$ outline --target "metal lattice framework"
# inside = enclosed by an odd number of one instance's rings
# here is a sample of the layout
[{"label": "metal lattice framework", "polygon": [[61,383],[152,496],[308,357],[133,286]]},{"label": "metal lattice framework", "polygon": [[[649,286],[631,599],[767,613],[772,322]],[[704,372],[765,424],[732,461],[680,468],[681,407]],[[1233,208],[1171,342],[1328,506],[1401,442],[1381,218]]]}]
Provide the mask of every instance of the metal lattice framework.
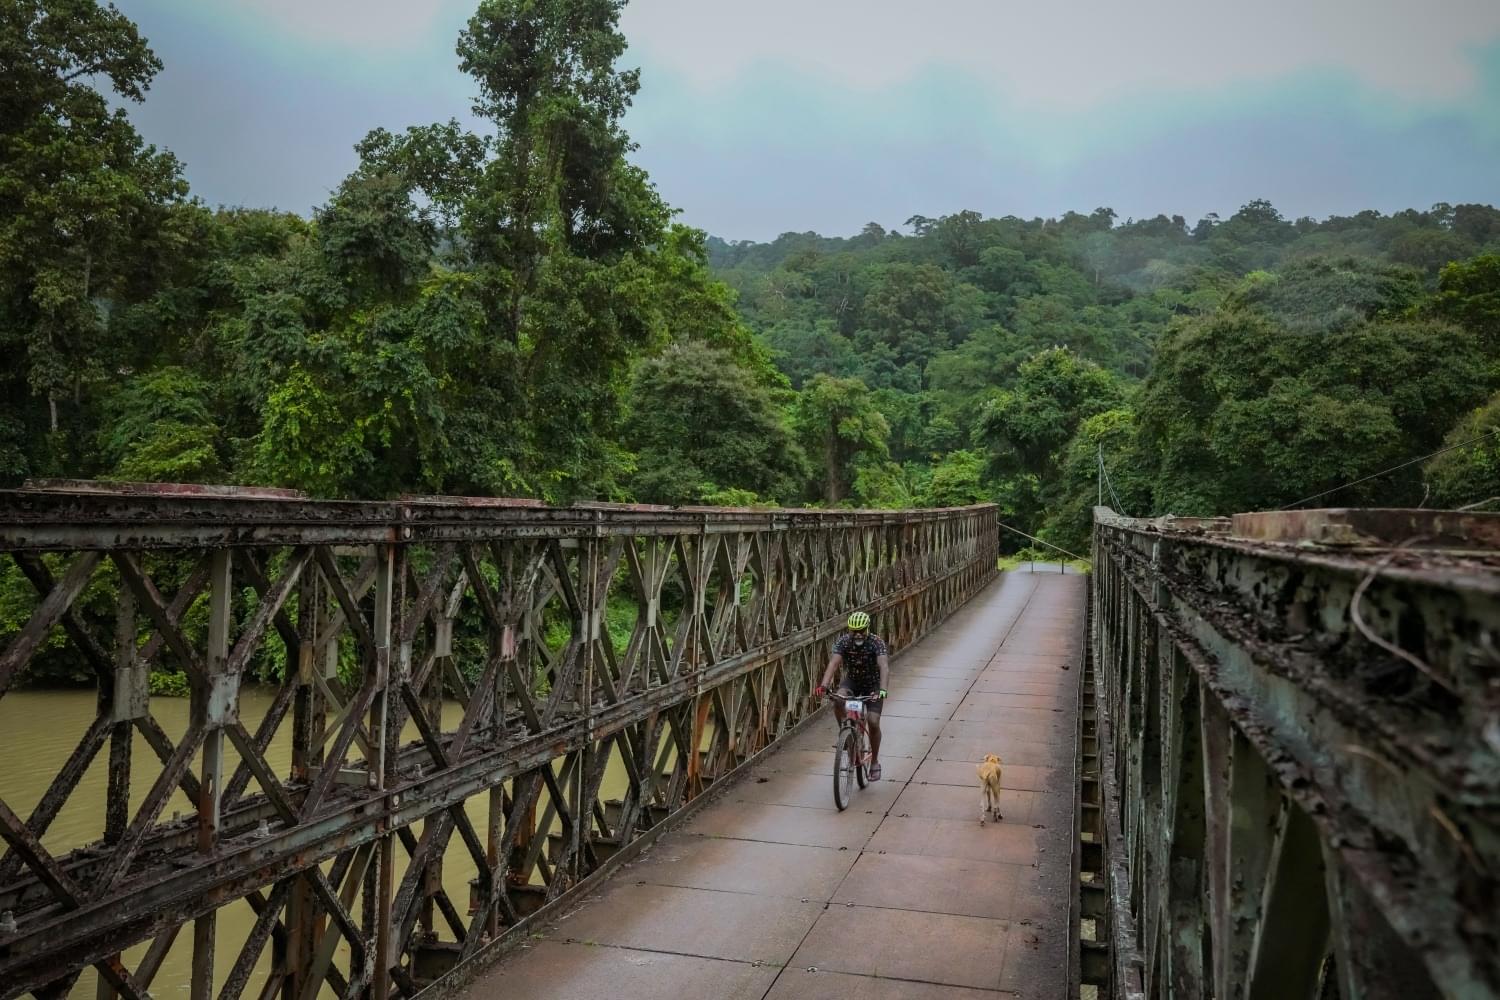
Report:
[{"label": "metal lattice framework", "polygon": [[[57,486],[0,494],[0,560],[13,562],[35,593],[29,620],[0,650],[0,699],[57,635],[97,680],[97,715],[68,758],[47,762],[52,784],[25,818],[0,801],[0,997],[64,995],[90,965],[99,971],[102,995],[144,996],[178,934],[191,927],[193,997],[408,995],[626,859],[708,787],[817,710],[810,697],[830,637],[851,608],[865,608],[896,647],[920,637],[994,577],[998,547],[993,507],[899,512],[770,511],[584,506],[556,510],[518,501],[419,499],[394,503],[321,503],[268,491],[159,490],[149,494]],[[99,841],[52,853],[41,839],[95,759],[108,760],[108,792]],[[147,673],[154,668],[181,670],[190,690],[189,724],[175,740],[154,715]],[[231,907],[254,911],[229,973],[215,978],[216,916]],[[253,725],[239,716],[240,694],[255,677],[274,679],[270,705]],[[470,877],[470,899],[454,899],[443,883],[456,866]],[[624,795],[604,796],[608,768],[624,768]],[[0,736],[6,761],[29,755]],[[172,819],[165,810],[184,795],[190,810]],[[131,758],[142,737],[156,759]],[[129,964],[120,955],[145,943],[144,954]]]},{"label": "metal lattice framework", "polygon": [[1500,640],[1500,518],[1424,511],[1306,511],[1206,520],[1130,521],[1100,507],[1095,514],[1094,646],[1101,802],[1094,836],[1106,846],[1097,866],[1110,900],[1098,908],[1105,983],[1113,996],[1253,998],[1495,997],[1500,991]]}]

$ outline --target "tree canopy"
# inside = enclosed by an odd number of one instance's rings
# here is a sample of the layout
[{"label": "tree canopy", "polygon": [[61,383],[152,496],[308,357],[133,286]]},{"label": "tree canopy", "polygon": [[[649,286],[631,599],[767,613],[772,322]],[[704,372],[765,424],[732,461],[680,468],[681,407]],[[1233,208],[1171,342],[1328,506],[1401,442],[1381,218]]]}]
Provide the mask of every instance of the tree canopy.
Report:
[{"label": "tree canopy", "polygon": [[[22,0],[0,9],[0,48],[9,84],[0,98],[0,343],[13,363],[0,373],[0,481],[45,475],[286,485],[331,498],[442,492],[650,501],[901,506],[995,501],[1016,528],[1081,551],[1099,497],[1134,514],[1207,514],[1281,505],[1321,493],[1335,503],[1469,503],[1500,492],[1489,434],[1500,384],[1500,210],[1476,204],[1293,220],[1258,198],[1228,216],[1125,218],[1105,206],[1045,219],[991,218],[970,210],[867,225],[849,238],[790,232],[769,242],[729,242],[681,225],[638,163],[623,121],[640,87],[618,24],[624,0],[483,0],[456,40],[456,62],[472,81],[472,128],[455,119],[367,133],[355,169],[307,216],[249,208],[210,209],[191,197],[176,160],[141,137],[129,118],[161,64],[124,14],[88,0]],[[1346,488],[1343,484],[1443,448],[1443,455]]]},{"label": "tree canopy", "polygon": [[624,443],[638,459],[630,484],[634,495],[640,501],[671,504],[712,502],[732,489],[740,491],[740,501],[791,501],[799,497],[811,470],[788,421],[787,414],[769,389],[757,382],[752,371],[736,364],[730,352],[688,340],[639,365],[631,387]]},{"label": "tree canopy", "polygon": [[[1486,205],[1436,206],[1427,211],[1290,220],[1259,199],[1224,220],[1211,216],[1190,227],[1180,215],[1120,221],[1107,208],[1050,219],[987,218],[972,212],[908,220],[909,234],[872,223],[848,240],[791,232],[769,243],[708,241],[716,271],[740,293],[740,311],[796,388],[849,378],[865,385],[889,428],[883,482],[903,485],[879,494],[941,503],[960,474],[967,494],[998,502],[1011,525],[1081,552],[1088,543],[1090,508],[1099,500],[1101,455],[1114,493],[1105,500],[1134,514],[1211,514],[1280,506],[1326,490],[1335,503],[1418,503],[1437,488],[1419,464],[1346,490],[1334,488],[1436,449],[1456,424],[1500,387],[1500,320],[1492,302],[1500,288],[1500,213]],[[822,495],[863,499],[849,486],[836,493],[825,486]],[[971,489],[974,455],[982,458],[978,489]],[[904,296],[891,293],[891,275],[900,275]]]},{"label": "tree canopy", "polygon": [[109,378],[121,346],[112,336],[104,305],[138,301],[160,271],[163,256],[179,250],[182,222],[176,217],[186,190],[176,159],[143,142],[123,107],[117,107],[90,81],[98,81],[118,100],[140,102],[161,65],[131,22],[114,8],[59,0],[18,0],[0,9],[0,60],[6,79],[0,100],[0,351],[21,363],[5,365],[0,413],[0,471],[11,477],[33,471],[33,461],[68,460],[65,433],[86,434],[92,421],[78,404],[86,391]]}]

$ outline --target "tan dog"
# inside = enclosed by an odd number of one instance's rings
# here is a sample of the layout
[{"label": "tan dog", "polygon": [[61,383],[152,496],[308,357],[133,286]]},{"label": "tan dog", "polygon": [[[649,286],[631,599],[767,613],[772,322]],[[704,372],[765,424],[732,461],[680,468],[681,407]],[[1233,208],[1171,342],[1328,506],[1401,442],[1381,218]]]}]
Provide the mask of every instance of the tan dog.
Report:
[{"label": "tan dog", "polygon": [[996,754],[988,754],[976,769],[981,782],[982,796],[981,802],[980,825],[984,826],[986,813],[990,813],[997,822],[1003,818],[999,811],[1001,788],[1002,762]]}]

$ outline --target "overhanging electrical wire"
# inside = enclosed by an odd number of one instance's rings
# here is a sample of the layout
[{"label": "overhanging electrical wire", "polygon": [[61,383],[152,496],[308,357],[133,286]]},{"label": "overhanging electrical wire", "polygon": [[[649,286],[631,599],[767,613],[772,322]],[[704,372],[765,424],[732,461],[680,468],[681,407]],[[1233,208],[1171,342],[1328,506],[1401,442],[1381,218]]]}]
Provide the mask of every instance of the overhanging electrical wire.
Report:
[{"label": "overhanging electrical wire", "polygon": [[1101,468],[1103,472],[1105,482],[1112,499],[1115,504],[1115,510],[1122,515],[1129,516],[1125,509],[1116,492],[1114,487],[1106,465],[1103,464],[1101,459]]},{"label": "overhanging electrical wire", "polygon": [[1439,455],[1491,438],[1500,432],[1499,426],[1484,433],[1372,474],[1340,485],[1282,506],[1277,510],[1287,510],[1353,486],[1379,478],[1391,473],[1428,460]]},{"label": "overhanging electrical wire", "polygon": [[1101,481],[1106,487],[1115,505],[1114,510],[1121,515],[1128,516],[1116,492],[1103,457],[1102,444],[1099,444],[1097,454],[1097,458]]}]

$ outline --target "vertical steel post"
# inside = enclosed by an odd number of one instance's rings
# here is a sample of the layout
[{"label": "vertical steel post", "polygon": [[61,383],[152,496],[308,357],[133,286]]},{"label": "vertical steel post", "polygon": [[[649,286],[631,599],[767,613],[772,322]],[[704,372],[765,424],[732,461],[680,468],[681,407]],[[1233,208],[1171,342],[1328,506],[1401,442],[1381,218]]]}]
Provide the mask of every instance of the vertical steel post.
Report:
[{"label": "vertical steel post", "polygon": [[597,514],[593,537],[579,540],[577,561],[578,585],[577,595],[583,615],[579,689],[579,708],[587,722],[587,737],[579,753],[571,806],[574,818],[569,878],[574,885],[584,876],[584,847],[592,826],[592,814],[586,793],[591,768],[593,737],[593,673],[597,659],[597,643],[608,640],[604,627],[602,607],[597,594],[602,534],[598,529]]},{"label": "vertical steel post", "polygon": [[[428,716],[441,732],[443,678],[446,658],[433,645],[434,659],[421,690],[415,692]],[[435,933],[436,895],[442,888],[442,857],[439,853],[428,865],[424,878],[424,888],[417,921],[422,935],[429,937]],[[397,660],[398,683],[410,680],[412,641],[403,637],[415,634],[404,616],[400,630],[403,639]],[[427,825],[447,822],[446,815],[436,814],[423,819],[424,833]]]},{"label": "vertical steel post", "polygon": [[[389,787],[388,751],[399,738],[399,733],[390,731],[391,701],[390,687],[394,604],[402,581],[405,553],[395,545],[378,546],[372,630],[375,646],[376,696],[372,703],[369,721],[372,745],[376,758],[368,763],[378,791],[384,791]],[[388,829],[380,839],[375,872],[370,875],[377,899],[366,898],[366,904],[375,903],[374,968],[370,991],[375,1000],[385,1000],[389,996],[390,970],[397,957],[391,954],[395,835]],[[389,758],[390,769],[394,769],[395,757]]]},{"label": "vertical steel post", "polygon": [[[224,759],[224,727],[233,717],[238,678],[228,675],[229,634],[231,625],[232,569],[231,550],[222,547],[212,553],[209,585],[210,605],[204,678],[196,690],[192,709],[195,725],[203,727],[204,735],[197,821],[197,847],[201,854],[212,854],[219,832]],[[216,911],[210,911],[194,920],[192,970],[190,992],[191,1000],[210,1000],[213,994]]]},{"label": "vertical steel post", "polygon": [[[309,780],[312,767],[318,762],[323,724],[317,683],[323,667],[319,630],[322,626],[323,595],[320,571],[312,567],[303,574],[299,585],[297,626],[298,636],[296,691],[293,704],[292,777],[301,781]],[[298,875],[295,879],[287,905],[285,944],[277,943],[279,959],[275,968],[282,978],[282,1000],[296,1000],[311,972],[311,966],[318,949],[320,925],[312,888],[305,877]]]},{"label": "vertical steel post", "polygon": [[[101,685],[99,711],[110,712],[111,724],[105,823],[103,841],[109,845],[117,844],[125,832],[129,819],[129,798],[133,725],[131,720],[145,714],[147,692],[144,665],[138,662],[134,596],[128,588],[122,588],[117,605],[113,686],[107,689]],[[114,1000],[118,993],[107,978],[101,975],[97,977],[96,1000]],[[110,961],[120,960],[117,953]]]}]

